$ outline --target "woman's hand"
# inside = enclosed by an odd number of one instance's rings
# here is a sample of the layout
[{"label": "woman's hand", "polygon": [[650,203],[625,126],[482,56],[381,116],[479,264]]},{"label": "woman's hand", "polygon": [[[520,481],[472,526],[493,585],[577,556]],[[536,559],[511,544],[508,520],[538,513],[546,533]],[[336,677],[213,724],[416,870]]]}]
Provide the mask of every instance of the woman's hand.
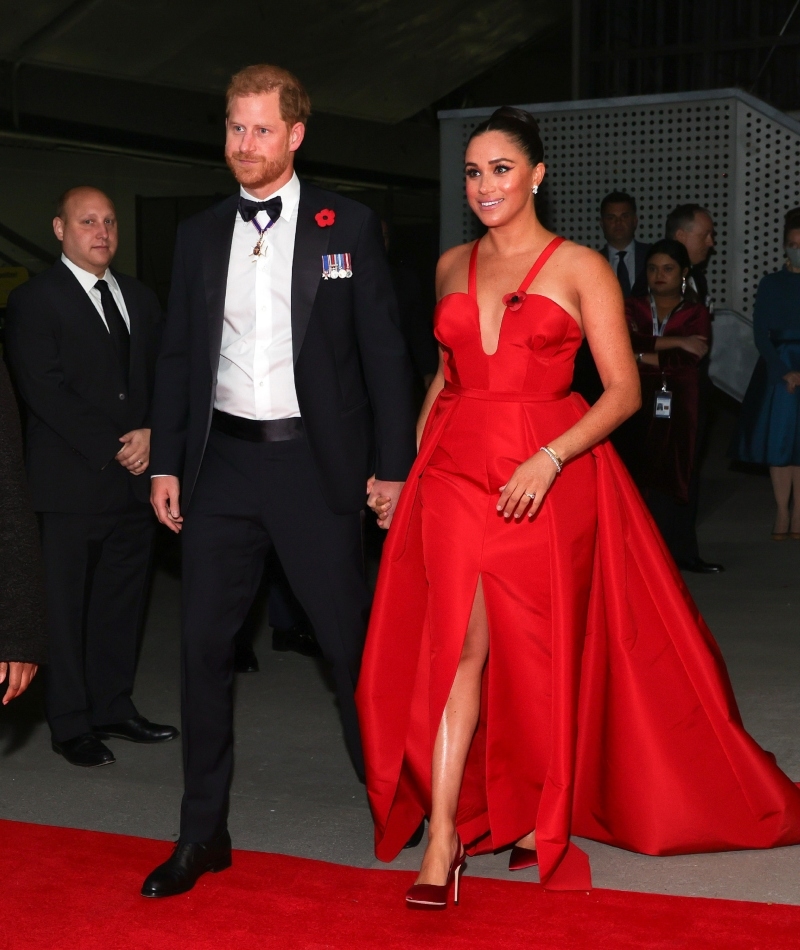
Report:
[{"label": "woman's hand", "polygon": [[695,334],[684,337],[672,337],[678,342],[677,345],[698,358],[702,358],[708,353],[709,349],[707,337]]},{"label": "woman's hand", "polygon": [[545,495],[558,474],[556,466],[546,453],[540,450],[533,456],[518,466],[507,483],[500,488],[501,493],[496,509],[503,512],[504,517],[509,521],[512,516],[519,521],[527,509],[528,517],[532,519],[541,505]]},{"label": "woman's hand", "polygon": [[800,385],[800,371],[795,371],[793,370],[786,374],[783,379],[786,383],[788,393],[793,394]]},{"label": "woman's hand", "polygon": [[30,684],[38,669],[38,664],[23,662],[10,662],[2,661],[0,665],[0,685],[8,678],[8,685],[2,701],[3,705],[7,704],[14,698],[22,694]]}]

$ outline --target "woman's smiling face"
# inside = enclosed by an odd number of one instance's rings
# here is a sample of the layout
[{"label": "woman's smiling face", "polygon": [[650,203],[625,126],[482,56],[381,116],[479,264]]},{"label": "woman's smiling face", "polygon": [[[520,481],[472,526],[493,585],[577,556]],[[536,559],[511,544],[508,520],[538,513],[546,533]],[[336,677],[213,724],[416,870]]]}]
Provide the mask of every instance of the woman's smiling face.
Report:
[{"label": "woman's smiling face", "polygon": [[532,167],[526,154],[511,136],[499,131],[489,131],[479,135],[468,144],[465,159],[466,192],[469,205],[485,226],[493,227],[507,223],[524,210],[530,207],[533,187],[540,184],[545,175],[545,166],[541,163]]}]

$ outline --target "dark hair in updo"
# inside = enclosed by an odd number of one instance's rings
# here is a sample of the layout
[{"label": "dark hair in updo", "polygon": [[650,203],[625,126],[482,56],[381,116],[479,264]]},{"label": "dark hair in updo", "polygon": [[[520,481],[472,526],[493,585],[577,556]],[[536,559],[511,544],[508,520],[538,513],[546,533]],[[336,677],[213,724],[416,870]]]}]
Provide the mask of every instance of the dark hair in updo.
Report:
[{"label": "dark hair in updo", "polygon": [[467,144],[477,137],[487,132],[498,131],[508,136],[520,148],[524,151],[531,165],[535,166],[543,162],[544,152],[537,121],[531,113],[518,108],[507,106],[503,106],[494,111],[490,118],[482,122],[472,131]]},{"label": "dark hair in updo", "polygon": [[685,245],[674,239],[665,238],[658,241],[651,245],[647,253],[646,263],[649,263],[650,259],[658,254],[665,254],[674,260],[682,270],[687,269],[691,270],[691,262]]}]

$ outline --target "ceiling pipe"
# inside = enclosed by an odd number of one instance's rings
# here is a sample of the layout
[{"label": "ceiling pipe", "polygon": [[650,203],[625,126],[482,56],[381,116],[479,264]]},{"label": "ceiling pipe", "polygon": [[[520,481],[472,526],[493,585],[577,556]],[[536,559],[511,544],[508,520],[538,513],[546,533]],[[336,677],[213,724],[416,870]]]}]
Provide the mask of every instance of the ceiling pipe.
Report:
[{"label": "ceiling pipe", "polygon": [[12,124],[14,129],[19,129],[19,74],[21,66],[38,52],[44,44],[81,20],[105,0],[75,0],[67,8],[24,40],[8,57],[12,64],[11,75],[11,102]]}]

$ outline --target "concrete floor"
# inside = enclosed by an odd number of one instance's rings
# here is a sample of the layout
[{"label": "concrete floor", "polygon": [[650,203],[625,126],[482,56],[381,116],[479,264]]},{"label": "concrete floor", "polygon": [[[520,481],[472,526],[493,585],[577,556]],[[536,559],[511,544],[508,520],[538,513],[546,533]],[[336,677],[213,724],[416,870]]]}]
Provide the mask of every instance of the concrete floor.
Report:
[{"label": "concrete floor", "polygon": [[[317,662],[294,654],[272,653],[266,626],[255,641],[263,672],[241,676],[237,685],[236,766],[230,821],[234,844],[241,848],[279,852],[366,867],[379,867],[372,852],[372,828],[364,793],[348,763],[333,697]],[[795,780],[800,780],[800,613],[800,542],[771,542],[772,499],[768,477],[731,471],[723,454],[735,417],[725,409],[718,412],[711,449],[705,466],[700,537],[703,556],[726,564],[726,574],[708,577],[687,576],[688,582],[726,657],[746,725],[758,741],[776,754],[781,767]],[[180,744],[145,747],[110,739],[118,761],[111,767],[88,771],[72,767],[50,750],[48,731],[41,715],[41,681],[0,713],[0,817],[167,839],[177,838],[181,779]],[[591,857],[595,886],[628,890],[800,904],[800,846],[772,851],[651,858],[580,840]],[[155,721],[178,723],[178,579],[163,567],[156,572],[134,699],[142,713]],[[472,859],[469,874],[508,878],[506,854]],[[421,858],[421,849],[403,852],[391,867],[415,868]],[[536,880],[535,870],[513,876],[516,881]]]}]

